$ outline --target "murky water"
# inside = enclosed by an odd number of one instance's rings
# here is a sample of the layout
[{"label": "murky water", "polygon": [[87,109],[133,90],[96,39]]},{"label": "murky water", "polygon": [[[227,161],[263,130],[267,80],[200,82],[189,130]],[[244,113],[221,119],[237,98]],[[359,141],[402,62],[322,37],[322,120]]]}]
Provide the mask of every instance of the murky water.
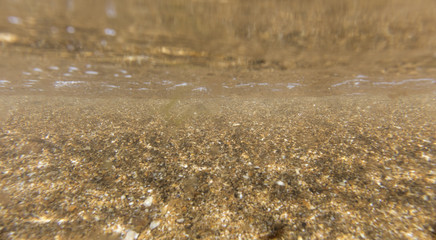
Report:
[{"label": "murky water", "polygon": [[251,95],[266,96],[360,94],[387,92],[393,96],[434,91],[436,83],[436,2],[431,0],[409,1],[273,1],[132,1],[122,2],[111,0],[87,1],[81,0],[47,1],[1,0],[0,13],[0,89],[1,93],[89,94],[131,95],[141,97]]}]

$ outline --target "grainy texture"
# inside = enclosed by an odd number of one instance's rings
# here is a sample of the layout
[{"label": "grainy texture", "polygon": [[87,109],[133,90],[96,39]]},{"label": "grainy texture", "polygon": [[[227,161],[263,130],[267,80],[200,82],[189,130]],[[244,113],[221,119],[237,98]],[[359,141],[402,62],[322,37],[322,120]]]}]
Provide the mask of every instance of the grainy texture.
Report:
[{"label": "grainy texture", "polygon": [[173,100],[148,100],[121,98],[101,99],[33,96],[29,97],[13,96],[1,97],[0,142],[0,239],[136,239],[342,239],[434,239],[436,235],[435,162],[435,94],[392,98],[380,96],[345,96],[314,98],[304,97],[283,99],[237,98]]}]

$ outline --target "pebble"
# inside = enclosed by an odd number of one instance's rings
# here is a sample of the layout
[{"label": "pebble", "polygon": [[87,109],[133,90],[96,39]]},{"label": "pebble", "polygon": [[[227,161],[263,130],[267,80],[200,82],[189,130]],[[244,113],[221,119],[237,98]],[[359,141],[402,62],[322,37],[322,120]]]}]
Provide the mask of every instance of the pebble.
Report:
[{"label": "pebble", "polygon": [[281,181],[280,180],[275,183],[280,186],[284,186],[285,184]]},{"label": "pebble", "polygon": [[139,234],[132,230],[128,230],[123,240],[134,240],[138,238]]},{"label": "pebble", "polygon": [[154,222],[153,220],[150,224],[150,229],[152,230],[156,228],[160,225],[160,221],[156,220]]},{"label": "pebble", "polygon": [[153,201],[153,197],[151,196],[150,196],[144,201],[143,205],[146,207],[150,207],[152,205]]},{"label": "pebble", "polygon": [[297,175],[300,175],[300,168],[296,168],[295,171]]},{"label": "pebble", "polygon": [[184,218],[180,218],[182,219],[177,219],[176,222],[179,223],[183,223],[185,221]]}]

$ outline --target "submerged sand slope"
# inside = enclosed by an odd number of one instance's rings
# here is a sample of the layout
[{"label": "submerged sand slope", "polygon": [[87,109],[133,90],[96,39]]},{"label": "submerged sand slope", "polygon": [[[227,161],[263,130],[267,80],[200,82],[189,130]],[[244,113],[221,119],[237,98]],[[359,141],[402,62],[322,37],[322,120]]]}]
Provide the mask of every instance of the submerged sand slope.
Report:
[{"label": "submerged sand slope", "polygon": [[30,97],[13,96],[1,97],[2,111],[8,113],[1,119],[0,148],[0,235],[2,239],[119,239],[130,231],[140,234],[138,239],[238,239],[351,239],[355,238],[384,239],[432,239],[436,233],[435,149],[436,103],[434,95],[420,95],[392,99],[381,96],[345,96],[314,98],[302,97],[282,100],[253,98],[203,99],[178,100],[98,99],[36,96]]}]

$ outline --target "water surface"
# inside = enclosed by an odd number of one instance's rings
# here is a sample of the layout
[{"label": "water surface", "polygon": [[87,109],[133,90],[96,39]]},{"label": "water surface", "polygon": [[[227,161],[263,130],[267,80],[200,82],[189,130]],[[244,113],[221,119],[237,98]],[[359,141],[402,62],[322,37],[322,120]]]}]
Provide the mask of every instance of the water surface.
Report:
[{"label": "water surface", "polygon": [[422,0],[411,3],[407,1],[312,1],[298,2],[276,1],[167,1],[160,3],[152,1],[128,1],[123,3],[112,0],[90,2],[78,0],[40,2],[3,0],[0,12],[1,72],[0,90],[4,93],[30,92],[87,94],[131,95],[139,97],[180,95],[189,96],[207,95],[218,96],[235,94],[265,96],[358,94],[381,92],[400,95],[407,93],[434,91],[436,70],[435,28],[436,5],[434,1]]}]

